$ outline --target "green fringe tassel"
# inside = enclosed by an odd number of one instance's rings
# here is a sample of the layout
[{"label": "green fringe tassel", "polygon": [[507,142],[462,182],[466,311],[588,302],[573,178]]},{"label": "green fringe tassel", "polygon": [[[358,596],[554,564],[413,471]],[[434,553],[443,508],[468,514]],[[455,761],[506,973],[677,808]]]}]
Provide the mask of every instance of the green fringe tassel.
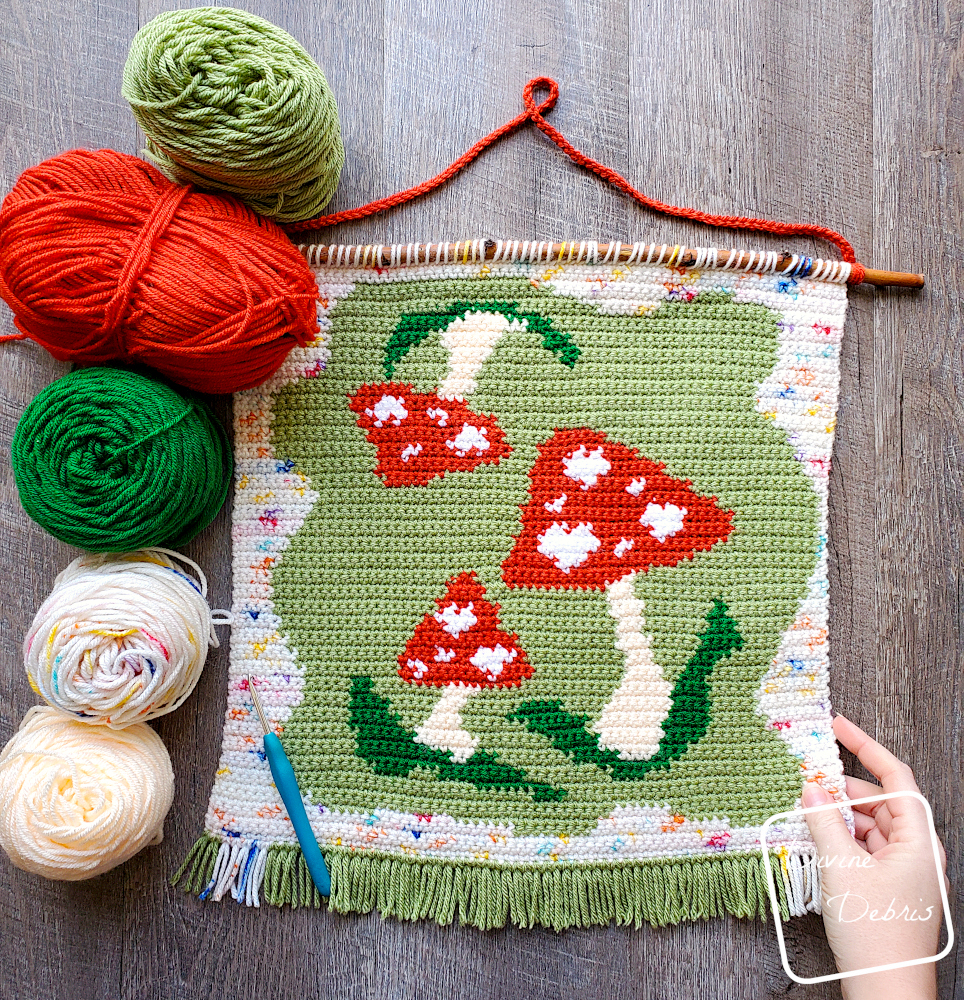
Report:
[{"label": "green fringe tassel", "polygon": [[[762,858],[758,855],[721,855],[625,862],[557,865],[552,867],[494,865],[329,849],[325,853],[332,880],[331,909],[346,913],[367,913],[376,908],[383,916],[406,920],[430,919],[446,926],[454,921],[486,930],[513,924],[527,928],[539,925],[557,930],[611,923],[640,927],[645,923],[658,926],[731,914],[742,918],[769,918],[770,904]],[[270,847],[260,896],[271,905],[319,908],[322,904],[299,848],[290,844]],[[197,841],[171,882],[199,895],[210,882],[221,841],[206,834]],[[783,921],[790,918],[783,879],[776,879]],[[779,871],[780,860],[774,856],[775,871]]]},{"label": "green fringe tassel", "polygon": [[182,864],[170,881],[172,885],[181,884],[186,891],[199,894],[207,884],[212,874],[221,842],[207,833],[196,841]]}]

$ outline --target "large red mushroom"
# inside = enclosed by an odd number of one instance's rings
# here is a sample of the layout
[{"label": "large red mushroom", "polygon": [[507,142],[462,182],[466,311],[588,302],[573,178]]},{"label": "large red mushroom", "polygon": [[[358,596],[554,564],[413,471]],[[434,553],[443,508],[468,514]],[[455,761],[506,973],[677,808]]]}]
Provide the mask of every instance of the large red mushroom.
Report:
[{"label": "large red mushroom", "polygon": [[449,752],[454,763],[463,763],[471,757],[479,741],[463,728],[461,713],[469,698],[484,688],[517,686],[532,674],[532,668],[515,634],[506,632],[500,625],[498,605],[488,601],[484,588],[474,573],[465,572],[447,581],[445,594],[436,600],[436,609],[426,614],[398,658],[400,675],[407,683],[436,686],[444,689],[441,697],[424,723],[416,728],[416,741],[437,750]]},{"label": "large red mushroom", "polygon": [[539,448],[538,458],[530,471],[529,501],[522,507],[522,530],[501,569],[508,587],[605,589],[610,613],[616,620],[617,648],[624,653],[624,679],[594,726],[602,747],[617,751],[623,760],[647,760],[657,751],[670,705],[670,686],[651,653],[651,637],[644,632],[643,603],[635,596],[634,577],[652,567],[671,567],[726,540],[732,529],[733,513],[718,506],[715,498],[695,493],[690,483],[665,474],[663,465],[638,454],[635,450],[588,428],[559,430]]}]

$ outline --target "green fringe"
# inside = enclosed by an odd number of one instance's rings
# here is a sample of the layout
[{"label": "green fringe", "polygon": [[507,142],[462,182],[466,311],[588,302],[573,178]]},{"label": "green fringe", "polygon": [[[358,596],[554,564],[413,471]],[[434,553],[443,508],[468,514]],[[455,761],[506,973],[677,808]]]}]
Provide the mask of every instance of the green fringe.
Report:
[{"label": "green fringe", "polygon": [[[332,880],[331,909],[346,913],[367,913],[376,908],[383,916],[406,920],[431,919],[446,926],[454,921],[486,930],[514,924],[527,928],[539,925],[557,930],[611,923],[640,927],[645,923],[660,926],[730,914],[739,917],[769,919],[770,906],[764,866],[760,855],[721,855],[606,863],[512,866],[329,849],[325,853]],[[323,904],[298,847],[277,844],[269,850],[261,896],[269,905],[318,908]],[[221,841],[207,834],[199,838],[171,882],[199,895],[210,880]],[[776,879],[783,921],[790,918],[783,879]]]},{"label": "green fringe", "polygon": [[181,866],[170,880],[170,884],[175,885],[181,884],[184,890],[198,895],[211,879],[221,841],[206,833],[195,842]]}]

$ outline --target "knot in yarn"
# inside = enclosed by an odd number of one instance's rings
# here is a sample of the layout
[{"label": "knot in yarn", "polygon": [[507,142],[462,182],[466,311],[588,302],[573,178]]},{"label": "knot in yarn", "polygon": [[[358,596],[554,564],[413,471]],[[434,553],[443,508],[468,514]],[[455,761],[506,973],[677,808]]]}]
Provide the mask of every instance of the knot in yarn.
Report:
[{"label": "knot in yarn", "polygon": [[119,731],[89,726],[67,718],[53,708],[37,706],[28,712],[19,729],[0,754],[0,844],[16,867],[48,878],[75,881],[96,876],[123,863],[148,844],[161,843],[164,820],[173,801],[174,779],[169,755],[161,739],[144,723]]},{"label": "knot in yarn", "polygon": [[57,576],[53,589],[38,611],[24,641],[24,662],[31,687],[51,705],[87,723],[119,728],[160,716],[178,708],[193,690],[201,674],[209,647],[218,645],[206,596],[207,587],[204,575],[193,560],[165,549],[155,548],[120,556],[79,556]]},{"label": "knot in yarn", "polygon": [[141,361],[185,386],[204,392],[228,393],[258,386],[277,370],[293,346],[305,346],[317,337],[317,285],[312,271],[281,229],[233,198],[176,187],[151,166],[134,157],[108,150],[76,150],[58,155],[24,172],[0,207],[0,295],[13,310],[16,327],[60,360],[99,365],[116,359]]},{"label": "knot in yarn", "polygon": [[281,221],[296,221],[319,214],[332,198],[345,159],[335,99],[321,70],[295,38],[264,19],[234,8],[205,7],[161,13],[136,33],[124,70],[122,91],[148,141],[147,152],[167,176],[177,182],[235,194],[262,215]]},{"label": "knot in yarn", "polygon": [[232,458],[226,432],[204,403],[187,401],[168,386],[134,373],[107,368],[88,368],[71,373],[43,389],[22,414],[12,441],[11,458],[21,503],[30,517],[61,541],[92,551],[127,551],[159,545],[182,546],[211,522],[225,501],[232,471]]}]

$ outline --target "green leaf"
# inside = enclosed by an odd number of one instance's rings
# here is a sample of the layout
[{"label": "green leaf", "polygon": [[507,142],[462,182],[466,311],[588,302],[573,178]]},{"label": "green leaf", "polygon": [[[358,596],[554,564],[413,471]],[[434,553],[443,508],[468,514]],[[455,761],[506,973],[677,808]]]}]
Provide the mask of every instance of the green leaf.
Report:
[{"label": "green leaf", "polygon": [[709,676],[718,661],[742,648],[743,640],[722,599],[717,598],[706,617],[708,625],[697,648],[674,685],[671,695],[672,706],[663,727],[663,735],[656,753],[649,760],[633,761],[622,760],[614,750],[599,748],[597,737],[586,728],[591,720],[587,715],[571,715],[558,700],[525,701],[507,717],[522,722],[531,730],[547,737],[553,746],[579,764],[591,764],[610,771],[614,780],[640,780],[651,770],[665,769],[705,735],[711,720]]},{"label": "green leaf", "polygon": [[356,753],[369,764],[374,773],[394,777],[406,777],[418,767],[433,768],[442,780],[469,782],[481,790],[504,789],[517,789],[530,793],[535,801],[558,801],[565,797],[567,791],[547,784],[530,781],[524,771],[499,761],[496,754],[477,749],[465,763],[453,763],[450,754],[415,742],[415,733],[406,729],[388,699],[378,694],[370,677],[356,675],[352,680],[349,705],[349,721],[356,734]]}]

